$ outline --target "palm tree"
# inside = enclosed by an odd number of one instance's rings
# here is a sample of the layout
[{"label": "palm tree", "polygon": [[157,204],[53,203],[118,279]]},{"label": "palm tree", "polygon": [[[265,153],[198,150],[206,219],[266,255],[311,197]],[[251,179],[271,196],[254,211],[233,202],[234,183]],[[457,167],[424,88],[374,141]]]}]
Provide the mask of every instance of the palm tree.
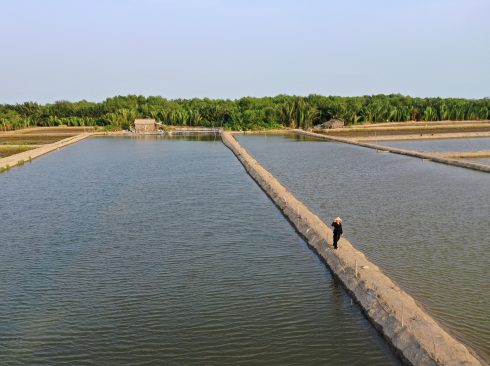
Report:
[{"label": "palm tree", "polygon": [[291,128],[295,128],[296,126],[295,113],[295,107],[293,103],[285,102],[280,106],[279,111],[279,120],[282,124],[287,126]]},{"label": "palm tree", "polygon": [[428,106],[424,111],[424,120],[427,121],[434,121],[438,120],[437,112],[432,106]]}]

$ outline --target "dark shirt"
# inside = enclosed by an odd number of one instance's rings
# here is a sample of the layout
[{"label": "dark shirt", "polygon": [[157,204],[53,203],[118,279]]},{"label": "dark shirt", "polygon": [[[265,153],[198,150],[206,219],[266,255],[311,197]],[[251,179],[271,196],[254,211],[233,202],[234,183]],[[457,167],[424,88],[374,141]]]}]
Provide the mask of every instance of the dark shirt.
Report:
[{"label": "dark shirt", "polygon": [[334,227],[333,234],[335,237],[339,237],[343,234],[342,225],[341,223],[333,222],[332,225]]}]

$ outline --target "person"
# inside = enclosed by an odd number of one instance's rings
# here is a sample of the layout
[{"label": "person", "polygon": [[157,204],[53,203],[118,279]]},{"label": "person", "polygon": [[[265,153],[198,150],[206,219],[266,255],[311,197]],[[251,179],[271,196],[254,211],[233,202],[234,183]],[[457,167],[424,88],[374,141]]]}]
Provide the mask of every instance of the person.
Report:
[{"label": "person", "polygon": [[342,223],[342,221],[340,217],[336,217],[332,225],[334,227],[333,234],[333,245],[334,249],[338,249],[338,242],[340,238],[343,234]]}]

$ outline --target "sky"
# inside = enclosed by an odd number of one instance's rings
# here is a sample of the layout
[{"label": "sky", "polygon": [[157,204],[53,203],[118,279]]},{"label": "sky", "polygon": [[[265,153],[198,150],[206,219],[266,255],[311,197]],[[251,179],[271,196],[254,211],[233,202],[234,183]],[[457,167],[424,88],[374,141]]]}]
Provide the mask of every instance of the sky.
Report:
[{"label": "sky", "polygon": [[46,103],[62,100],[82,100],[99,101],[115,95],[159,95],[170,99],[200,97],[235,99],[246,96],[272,96],[280,94],[308,95],[313,94],[349,96],[396,93],[422,97],[454,97],[475,98],[490,97],[490,0],[14,0],[0,0],[0,103],[21,103],[27,101]]}]

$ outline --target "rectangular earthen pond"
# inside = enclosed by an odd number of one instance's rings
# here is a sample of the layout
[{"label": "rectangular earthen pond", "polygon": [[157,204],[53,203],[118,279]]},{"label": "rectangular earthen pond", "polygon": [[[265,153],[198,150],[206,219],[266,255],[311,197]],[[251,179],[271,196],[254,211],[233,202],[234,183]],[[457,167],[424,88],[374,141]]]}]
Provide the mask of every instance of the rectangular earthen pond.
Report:
[{"label": "rectangular earthen pond", "polygon": [[308,364],[385,365],[399,364],[392,352],[320,261],[309,249],[263,192],[247,174],[233,154],[217,139],[91,138],[36,159],[33,163],[0,175],[1,204],[0,219],[2,237],[0,249],[0,358],[3,364],[70,364],[87,363],[113,365],[141,363],[198,365],[207,364],[301,365]]}]

